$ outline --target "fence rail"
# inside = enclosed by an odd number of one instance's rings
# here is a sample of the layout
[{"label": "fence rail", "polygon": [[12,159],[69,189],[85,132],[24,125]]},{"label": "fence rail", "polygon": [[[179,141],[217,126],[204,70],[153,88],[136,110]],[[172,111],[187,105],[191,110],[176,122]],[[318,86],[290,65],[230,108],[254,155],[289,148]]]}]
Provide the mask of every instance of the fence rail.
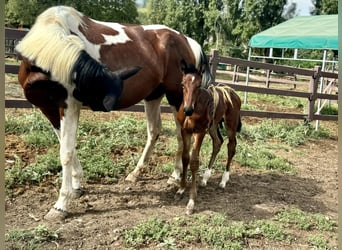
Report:
[{"label": "fence rail", "polygon": [[[235,58],[219,56],[218,51],[214,50],[209,56],[211,67],[211,71],[216,82],[219,83],[227,84],[237,91],[243,91],[246,93],[250,92],[274,95],[289,96],[301,98],[306,98],[308,101],[306,114],[300,113],[277,112],[248,110],[241,110],[242,116],[249,116],[265,118],[298,119],[306,119],[310,121],[315,120],[337,120],[338,115],[327,115],[315,114],[315,104],[318,99],[333,100],[338,100],[338,94],[318,93],[319,82],[321,77],[334,79],[336,82],[339,74],[330,72],[323,72],[320,67],[316,67],[312,70],[271,64],[251,61]],[[310,79],[309,82],[303,84],[308,86],[308,92],[289,90],[273,89],[269,87],[271,81],[269,73],[272,72],[281,72],[285,74],[292,75],[304,76]],[[236,80],[241,73],[237,72],[237,67],[242,67],[252,69],[263,69],[267,74],[266,83],[266,87],[249,86],[248,81],[247,84],[238,83]],[[13,46],[27,33],[27,31],[14,30],[5,28],[5,40],[14,40]],[[223,64],[230,65],[234,68],[232,81],[221,79],[217,77],[217,73],[223,73],[218,66]],[[5,100],[5,108],[33,108],[32,104],[25,100]],[[5,73],[17,74],[20,66],[5,64]],[[144,106],[141,104],[136,104],[121,111],[144,112]],[[13,52],[18,59],[13,47],[11,51],[10,47],[5,51],[6,55],[13,56]],[[161,112],[171,113],[170,107],[162,105]],[[295,84],[288,80],[284,80],[283,83],[290,83]],[[274,83],[282,83],[278,78]]]}]

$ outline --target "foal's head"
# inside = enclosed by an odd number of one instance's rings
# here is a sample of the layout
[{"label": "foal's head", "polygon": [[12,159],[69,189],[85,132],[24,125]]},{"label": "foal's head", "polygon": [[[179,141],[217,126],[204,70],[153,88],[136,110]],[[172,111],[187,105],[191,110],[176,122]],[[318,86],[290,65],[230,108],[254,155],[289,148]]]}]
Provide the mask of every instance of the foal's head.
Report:
[{"label": "foal's head", "polygon": [[194,111],[195,103],[199,94],[200,94],[200,90],[202,81],[202,74],[197,70],[195,66],[191,64],[187,64],[183,59],[181,62],[181,66],[183,74],[182,84],[183,90],[183,111],[186,116],[190,116],[192,115]]}]

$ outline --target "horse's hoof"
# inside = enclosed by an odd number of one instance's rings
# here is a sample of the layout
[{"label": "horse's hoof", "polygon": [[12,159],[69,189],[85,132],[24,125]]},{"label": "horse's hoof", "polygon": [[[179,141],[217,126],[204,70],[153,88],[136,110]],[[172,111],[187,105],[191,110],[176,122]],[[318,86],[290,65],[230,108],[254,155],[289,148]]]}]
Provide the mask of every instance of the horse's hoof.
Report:
[{"label": "horse's hoof", "polygon": [[85,193],[84,189],[80,188],[81,189],[73,189],[71,196],[72,199],[77,199],[81,197]]},{"label": "horse's hoof", "polygon": [[189,201],[186,208],[186,214],[189,215],[193,214],[194,210],[194,202],[193,200],[189,200]]},{"label": "horse's hoof", "polygon": [[225,189],[226,185],[226,183],[222,183],[222,181],[219,185],[219,186],[221,189]]},{"label": "horse's hoof", "polygon": [[132,182],[132,183],[136,183],[137,181],[137,177],[134,173],[130,173],[125,179],[125,181]]},{"label": "horse's hoof", "polygon": [[200,184],[200,186],[205,187],[207,186],[207,182],[202,180]]},{"label": "horse's hoof", "polygon": [[44,216],[44,219],[50,221],[62,221],[66,218],[68,213],[66,211],[58,210],[54,208],[51,208],[49,212]]},{"label": "horse's hoof", "polygon": [[170,176],[167,182],[168,185],[179,185],[180,181],[180,178],[175,178],[172,176]]},{"label": "horse's hoof", "polygon": [[183,189],[179,189],[176,193],[174,197],[175,201],[180,201],[183,197],[183,195],[185,190]]},{"label": "horse's hoof", "polygon": [[190,216],[191,215],[193,214],[194,210],[195,209],[188,209],[187,207],[186,211],[186,215]]}]

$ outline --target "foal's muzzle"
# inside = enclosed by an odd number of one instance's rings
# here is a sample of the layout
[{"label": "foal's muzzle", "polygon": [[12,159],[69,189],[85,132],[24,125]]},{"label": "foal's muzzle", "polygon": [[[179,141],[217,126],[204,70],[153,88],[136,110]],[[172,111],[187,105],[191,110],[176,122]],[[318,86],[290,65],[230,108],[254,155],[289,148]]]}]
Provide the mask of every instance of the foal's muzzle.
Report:
[{"label": "foal's muzzle", "polygon": [[192,107],[184,107],[183,111],[186,117],[187,116],[191,116],[193,114],[194,110]]}]

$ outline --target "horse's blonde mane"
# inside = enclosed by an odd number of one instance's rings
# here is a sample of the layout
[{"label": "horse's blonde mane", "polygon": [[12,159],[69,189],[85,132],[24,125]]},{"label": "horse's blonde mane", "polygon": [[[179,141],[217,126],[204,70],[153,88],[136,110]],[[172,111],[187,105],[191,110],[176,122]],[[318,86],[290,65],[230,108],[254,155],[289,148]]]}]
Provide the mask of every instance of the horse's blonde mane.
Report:
[{"label": "horse's blonde mane", "polygon": [[82,24],[82,14],[70,7],[59,6],[57,7],[53,7],[48,9],[38,16],[35,23],[31,29],[23,39],[16,47],[16,50],[24,57],[31,61],[37,66],[46,71],[50,72],[52,80],[67,84],[71,82],[71,71],[81,51],[86,47],[80,38],[70,33],[70,22],[74,27]]}]

